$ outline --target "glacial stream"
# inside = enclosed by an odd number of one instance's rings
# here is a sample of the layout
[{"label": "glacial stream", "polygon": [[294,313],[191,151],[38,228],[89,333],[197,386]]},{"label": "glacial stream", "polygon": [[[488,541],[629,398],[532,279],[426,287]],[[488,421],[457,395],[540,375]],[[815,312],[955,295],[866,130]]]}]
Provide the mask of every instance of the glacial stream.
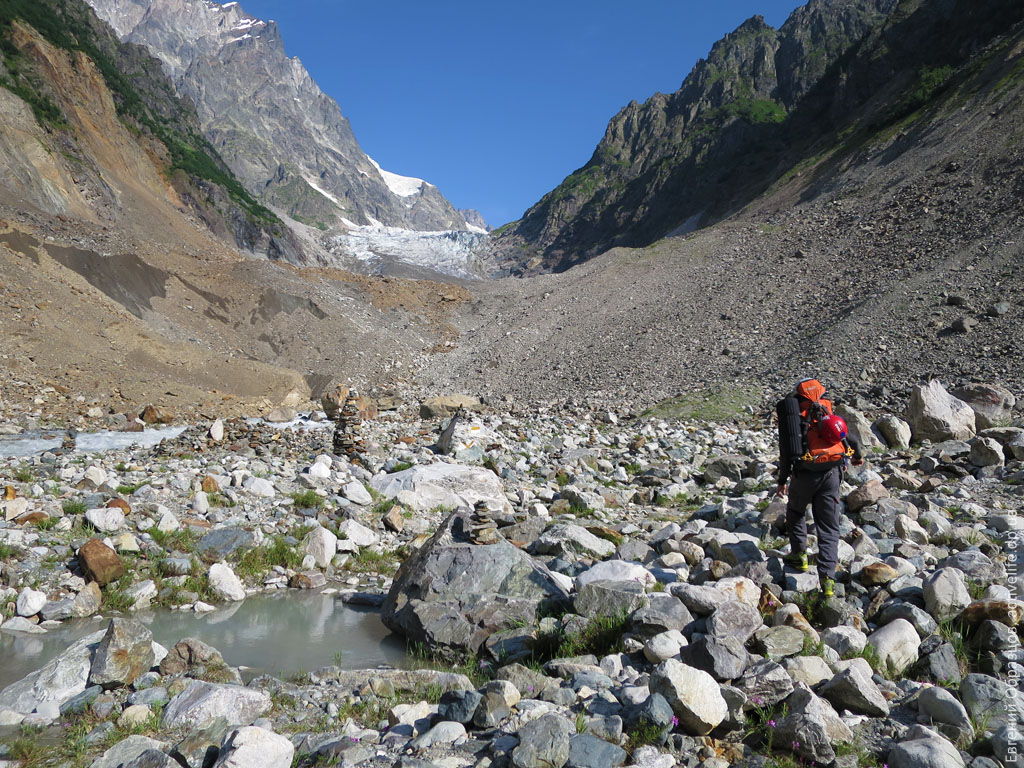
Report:
[{"label": "glacial stream", "polygon": [[[346,605],[336,594],[304,593],[295,589],[253,597],[206,614],[199,614],[165,610],[139,612],[133,615],[149,627],[158,643],[169,648],[184,637],[194,636],[219,650],[229,665],[242,667],[243,678],[247,680],[265,672],[279,677],[308,672],[332,664],[345,669],[373,668],[381,665],[402,666],[406,658],[405,644],[380,622],[379,611]],[[30,634],[0,631],[0,689],[38,669],[80,637],[106,627],[107,621],[93,618],[66,622],[45,634]]]}]

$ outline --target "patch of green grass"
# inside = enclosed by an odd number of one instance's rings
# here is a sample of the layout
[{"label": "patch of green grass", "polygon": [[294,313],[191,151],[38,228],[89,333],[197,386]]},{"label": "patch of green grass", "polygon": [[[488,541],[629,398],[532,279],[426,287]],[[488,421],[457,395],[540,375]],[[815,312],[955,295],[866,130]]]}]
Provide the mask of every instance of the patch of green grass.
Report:
[{"label": "patch of green grass", "polygon": [[296,508],[307,509],[320,509],[324,504],[324,499],[314,489],[310,489],[303,491],[290,494]]},{"label": "patch of green grass", "polygon": [[857,768],[882,768],[883,762],[860,743],[834,742],[833,747],[837,758],[851,756],[855,756]]},{"label": "patch of green grass", "polygon": [[643,746],[656,745],[661,743],[665,729],[651,723],[645,722],[636,726],[630,730],[626,747],[627,752],[631,753]]},{"label": "patch of green grass", "polygon": [[70,499],[63,502],[62,507],[63,512],[68,516],[79,515],[83,515],[87,510],[86,505],[80,500],[74,499]]},{"label": "patch of green grass", "polygon": [[409,462],[397,462],[391,470],[391,473],[395,473],[403,471],[412,468],[413,464]]},{"label": "patch of green grass", "polygon": [[708,421],[722,422],[742,419],[746,415],[745,407],[760,400],[760,392],[753,387],[740,385],[718,385],[706,389],[681,395],[661,402],[642,414],[643,418]]},{"label": "patch of green grass", "polygon": [[36,527],[42,531],[48,531],[54,528],[59,522],[60,518],[54,517],[48,517],[44,519],[36,522]]},{"label": "patch of green grass", "polygon": [[599,657],[624,651],[622,639],[629,627],[629,618],[625,613],[612,616],[598,615],[591,618],[582,631],[574,634],[564,635],[555,652],[555,657],[571,657],[589,654],[593,654]]},{"label": "patch of green grass", "polygon": [[301,565],[302,557],[297,548],[289,544],[281,534],[271,537],[269,544],[248,549],[233,558],[235,574],[242,578],[255,578],[263,575],[276,566],[293,569]]},{"label": "patch of green grass", "polygon": [[34,474],[28,465],[22,464],[13,473],[14,477],[18,482],[25,483],[31,482],[34,478]]},{"label": "patch of green grass", "polygon": [[219,491],[209,492],[207,497],[209,505],[213,507],[224,507],[231,508],[236,506],[236,502],[228,496]]},{"label": "patch of green grass", "polygon": [[102,605],[105,611],[114,611],[126,613],[132,609],[134,602],[126,591],[133,585],[134,579],[133,575],[126,569],[125,573],[118,581],[108,584],[102,588],[103,595],[102,600]]},{"label": "patch of green grass", "polygon": [[398,568],[399,562],[395,552],[380,552],[367,548],[362,548],[348,559],[344,567],[348,571],[355,573],[363,573],[392,574]]},{"label": "patch of green grass", "polygon": [[130,496],[142,487],[150,484],[150,481],[146,480],[133,484],[119,484],[116,491],[120,494]]},{"label": "patch of green grass", "polygon": [[200,536],[191,528],[184,526],[169,532],[164,532],[153,526],[147,531],[155,542],[164,549],[171,551],[178,551],[186,553],[194,552]]},{"label": "patch of green grass", "polygon": [[383,516],[399,503],[396,498],[385,498],[376,502],[372,509],[371,514],[378,517]]},{"label": "patch of green grass", "polygon": [[896,676],[891,668],[882,661],[873,645],[865,644],[864,648],[858,652],[850,651],[843,655],[842,659],[849,660],[857,658],[862,658],[866,660],[874,672],[878,673],[887,679],[892,679]]}]

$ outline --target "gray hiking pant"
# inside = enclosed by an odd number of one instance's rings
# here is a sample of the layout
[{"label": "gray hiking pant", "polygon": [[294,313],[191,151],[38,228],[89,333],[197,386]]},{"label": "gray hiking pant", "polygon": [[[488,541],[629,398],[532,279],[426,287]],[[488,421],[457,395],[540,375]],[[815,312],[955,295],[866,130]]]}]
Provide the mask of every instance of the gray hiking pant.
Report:
[{"label": "gray hiking pant", "polygon": [[805,551],[807,535],[806,510],[809,503],[812,508],[812,514],[816,528],[818,544],[817,568],[819,579],[834,578],[838,558],[841,469],[837,466],[823,472],[795,471],[790,480],[786,513],[787,530],[793,552]]}]

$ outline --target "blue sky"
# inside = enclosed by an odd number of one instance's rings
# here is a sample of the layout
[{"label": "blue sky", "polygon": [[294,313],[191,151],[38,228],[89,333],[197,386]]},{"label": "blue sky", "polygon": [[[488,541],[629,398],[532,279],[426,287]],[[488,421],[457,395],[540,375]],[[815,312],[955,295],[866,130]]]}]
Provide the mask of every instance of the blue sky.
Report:
[{"label": "blue sky", "polygon": [[455,0],[240,0],[245,12],[278,22],[288,55],[299,57],[322,89],[339,103],[363,149],[386,170],[431,181],[458,208],[477,208],[494,227],[515,219],[589,159],[610,118],[632,100],[644,101],[656,92],[672,93],[714,42],[756,13],[778,28],[801,0],[742,0],[699,3],[692,0],[519,0],[515,3]]}]

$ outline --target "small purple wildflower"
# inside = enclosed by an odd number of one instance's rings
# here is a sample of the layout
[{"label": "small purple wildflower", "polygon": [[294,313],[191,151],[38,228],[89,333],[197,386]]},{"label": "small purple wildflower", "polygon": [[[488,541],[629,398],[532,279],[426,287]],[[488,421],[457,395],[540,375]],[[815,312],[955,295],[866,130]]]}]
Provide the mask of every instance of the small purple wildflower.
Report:
[{"label": "small purple wildflower", "polygon": [[772,719],[768,721],[768,726],[772,728],[776,728],[776,720]]},{"label": "small purple wildflower", "polygon": [[800,742],[798,741],[793,741],[792,743],[792,747],[794,750],[800,747]]},{"label": "small purple wildflower", "polygon": [[673,727],[678,727],[679,723],[678,717],[673,715],[671,722]]},{"label": "small purple wildflower", "polygon": [[350,740],[353,742],[358,743],[360,740],[360,738],[358,737],[350,737]]}]

